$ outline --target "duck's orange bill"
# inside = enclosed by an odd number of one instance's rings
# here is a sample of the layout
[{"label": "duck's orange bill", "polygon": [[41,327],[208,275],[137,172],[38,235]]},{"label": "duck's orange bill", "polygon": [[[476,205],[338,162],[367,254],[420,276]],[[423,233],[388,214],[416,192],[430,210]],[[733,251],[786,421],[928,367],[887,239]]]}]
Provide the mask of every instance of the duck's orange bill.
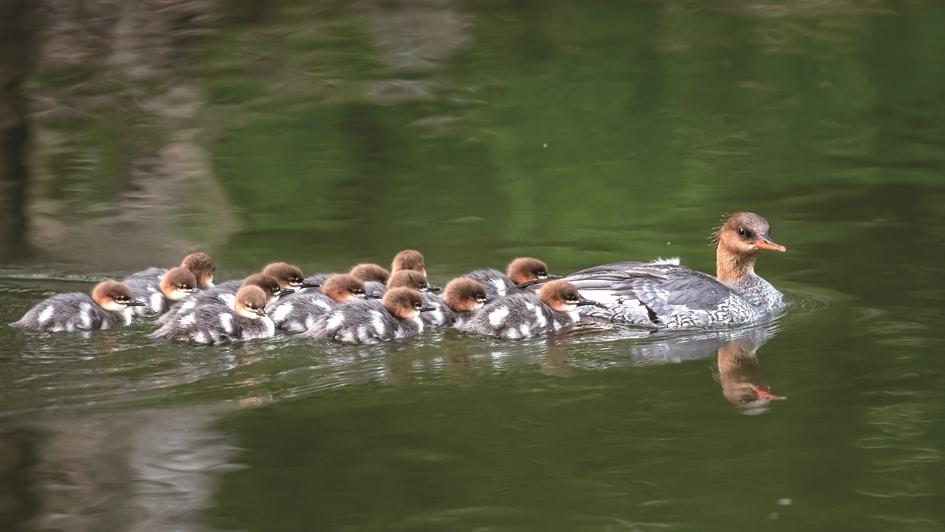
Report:
[{"label": "duck's orange bill", "polygon": [[763,237],[759,237],[755,242],[755,246],[759,249],[771,250],[773,251],[786,252],[786,248],[767,239]]},{"label": "duck's orange bill", "polygon": [[769,391],[760,389],[756,389],[756,394],[758,399],[765,399],[770,401],[773,400],[783,400],[787,397],[779,396],[774,394]]}]

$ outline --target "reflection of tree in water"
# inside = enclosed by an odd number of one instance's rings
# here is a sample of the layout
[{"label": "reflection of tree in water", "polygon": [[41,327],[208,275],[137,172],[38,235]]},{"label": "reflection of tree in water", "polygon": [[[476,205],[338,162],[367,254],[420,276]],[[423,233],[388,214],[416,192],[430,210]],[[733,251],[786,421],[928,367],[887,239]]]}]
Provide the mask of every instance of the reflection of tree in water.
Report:
[{"label": "reflection of tree in water", "polygon": [[[29,242],[56,259],[116,267],[139,265],[143,260],[160,263],[184,250],[222,240],[237,227],[222,189],[213,175],[209,146],[213,134],[202,119],[206,97],[190,71],[192,48],[209,29],[211,2],[195,1],[170,2],[154,0],[142,2],[46,3],[38,32],[40,45],[35,76],[43,80],[31,96],[35,138],[31,163],[34,179],[26,213],[31,223]],[[114,253],[117,238],[134,244],[134,253]]]}]

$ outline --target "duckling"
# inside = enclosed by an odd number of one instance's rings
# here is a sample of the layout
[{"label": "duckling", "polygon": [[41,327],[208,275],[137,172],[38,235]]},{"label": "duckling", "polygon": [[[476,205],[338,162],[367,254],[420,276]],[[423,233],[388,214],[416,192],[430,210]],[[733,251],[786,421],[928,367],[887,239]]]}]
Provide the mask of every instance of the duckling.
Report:
[{"label": "duckling", "polygon": [[341,305],[320,316],[304,334],[314,339],[323,339],[352,344],[370,344],[417,335],[423,330],[423,322],[419,317],[420,313],[431,309],[424,307],[420,292],[409,288],[399,287],[388,290],[381,301],[373,300],[357,300]]},{"label": "duckling", "polygon": [[423,254],[416,250],[409,249],[400,251],[396,254],[392,262],[391,274],[404,270],[411,270],[421,272],[426,278],[427,274],[425,267],[425,260]]},{"label": "duckling", "polygon": [[564,281],[556,280],[544,284],[536,294],[526,291],[518,291],[510,295],[488,304],[458,328],[464,332],[510,339],[527,338],[550,334],[578,323],[580,318],[577,312],[578,306],[591,305],[596,303],[582,297],[576,287]]},{"label": "duckling", "polygon": [[[157,314],[162,313],[155,309],[161,307],[160,298],[163,291],[160,286],[163,277],[169,270],[165,268],[151,267],[144,270],[136,272],[125,277],[121,281],[131,287],[136,297],[145,298],[146,304],[144,309],[135,309],[135,313],[140,315]],[[210,256],[205,253],[199,252],[186,255],[181,262],[180,267],[189,271],[194,276],[197,288],[204,289],[213,287],[213,276],[216,268]]]},{"label": "duckling", "polygon": [[191,271],[183,267],[175,267],[165,272],[161,277],[157,285],[153,284],[151,279],[137,276],[130,276],[123,281],[132,291],[134,298],[146,302],[143,306],[133,308],[132,312],[136,315],[143,316],[158,316],[164,314],[170,309],[172,304],[176,303],[188,297],[196,290],[197,282],[196,278]]},{"label": "duckling", "polygon": [[274,335],[275,329],[274,324],[267,314],[265,308],[269,296],[258,286],[249,285],[242,288],[236,293],[231,306],[224,305],[217,302],[201,305],[183,314],[180,318],[166,323],[151,335],[154,339],[201,344],[213,344],[229,341],[268,338]]},{"label": "duckling", "polygon": [[539,259],[531,257],[519,257],[509,263],[505,274],[493,269],[476,270],[464,276],[477,281],[486,289],[489,297],[493,298],[507,295],[511,293],[520,285],[536,281],[560,278],[549,273],[546,263]]},{"label": "duckling", "polygon": [[39,303],[25,313],[21,319],[9,325],[29,330],[52,332],[105,329],[130,325],[132,318],[131,308],[146,305],[143,301],[135,299],[130,288],[123,283],[111,279],[97,284],[91,292],[91,296],[81,293],[65,293],[55,295]]},{"label": "duckling", "polygon": [[476,312],[483,308],[488,299],[486,291],[482,284],[472,279],[464,277],[459,277],[450,281],[443,290],[442,300],[451,312],[452,316],[451,325],[458,328],[474,316]]},{"label": "duckling", "polygon": [[370,263],[363,263],[355,266],[348,272],[364,283],[365,292],[368,298],[379,299],[382,297],[386,289],[386,284],[391,275],[389,271],[379,265]]},{"label": "duckling", "polygon": [[365,285],[351,274],[336,274],[328,278],[323,284],[321,293],[302,292],[281,298],[271,306],[268,310],[275,325],[280,329],[292,332],[300,333],[304,332],[313,325],[317,317],[331,310],[339,304],[354,300],[365,298]]},{"label": "duckling", "polygon": [[425,275],[419,271],[409,270],[400,270],[391,275],[387,283],[387,288],[407,287],[420,292],[424,306],[433,309],[420,315],[425,325],[433,327],[439,327],[451,324],[454,318],[453,313],[440,297],[430,292],[433,288],[428,282]]},{"label": "duckling", "polygon": [[197,292],[179,304],[172,307],[169,311],[158,318],[158,322],[162,324],[175,320],[199,306],[216,303],[226,306],[233,306],[235,296],[239,289],[245,286],[256,286],[263,290],[267,297],[267,303],[271,302],[293,292],[292,288],[280,288],[280,283],[273,276],[261,273],[255,273],[240,281],[228,281],[220,284],[210,289]]}]

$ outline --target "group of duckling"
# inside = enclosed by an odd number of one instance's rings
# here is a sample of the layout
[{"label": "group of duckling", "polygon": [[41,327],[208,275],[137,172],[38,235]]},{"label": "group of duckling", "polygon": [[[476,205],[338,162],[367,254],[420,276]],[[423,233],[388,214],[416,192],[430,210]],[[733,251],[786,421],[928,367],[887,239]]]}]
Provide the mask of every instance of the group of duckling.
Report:
[{"label": "group of duckling", "polygon": [[78,293],[59,294],[42,301],[11,326],[47,332],[105,329],[129,325],[135,315],[154,319],[159,327],[151,336],[160,340],[205,344],[272,337],[278,329],[312,338],[360,345],[415,336],[426,328],[452,327],[467,333],[511,339],[548,335],[577,325],[582,319],[656,328],[674,328],[740,325],[764,318],[782,306],[782,294],[753,271],[759,250],[786,251],[771,240],[767,220],[753,213],[737,213],[728,217],[714,236],[717,243],[717,273],[715,277],[680,266],[677,259],[607,264],[576,272],[563,279],[549,274],[547,265],[537,258],[519,257],[510,262],[505,273],[493,269],[477,270],[452,280],[441,290],[428,282],[424,256],[416,249],[397,252],[389,270],[377,264],[357,264],[348,273],[304,275],[299,267],[282,262],[272,263],[246,278],[213,285],[215,265],[206,253],[190,253],[174,269],[150,268],[125,277],[122,281],[108,280],[97,284],[89,295]]}]

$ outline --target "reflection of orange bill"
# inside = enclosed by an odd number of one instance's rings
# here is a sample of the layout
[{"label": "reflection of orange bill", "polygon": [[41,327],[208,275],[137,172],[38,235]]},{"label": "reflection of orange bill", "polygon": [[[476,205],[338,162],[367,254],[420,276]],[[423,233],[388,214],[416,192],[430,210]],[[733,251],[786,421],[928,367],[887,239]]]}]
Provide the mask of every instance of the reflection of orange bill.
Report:
[{"label": "reflection of orange bill", "polygon": [[787,397],[779,396],[774,394],[769,391],[758,388],[755,390],[757,395],[757,399],[776,400],[783,400]]},{"label": "reflection of orange bill", "polygon": [[773,251],[786,252],[786,248],[768,239],[763,237],[759,237],[755,242],[755,246],[760,249],[771,250]]}]

